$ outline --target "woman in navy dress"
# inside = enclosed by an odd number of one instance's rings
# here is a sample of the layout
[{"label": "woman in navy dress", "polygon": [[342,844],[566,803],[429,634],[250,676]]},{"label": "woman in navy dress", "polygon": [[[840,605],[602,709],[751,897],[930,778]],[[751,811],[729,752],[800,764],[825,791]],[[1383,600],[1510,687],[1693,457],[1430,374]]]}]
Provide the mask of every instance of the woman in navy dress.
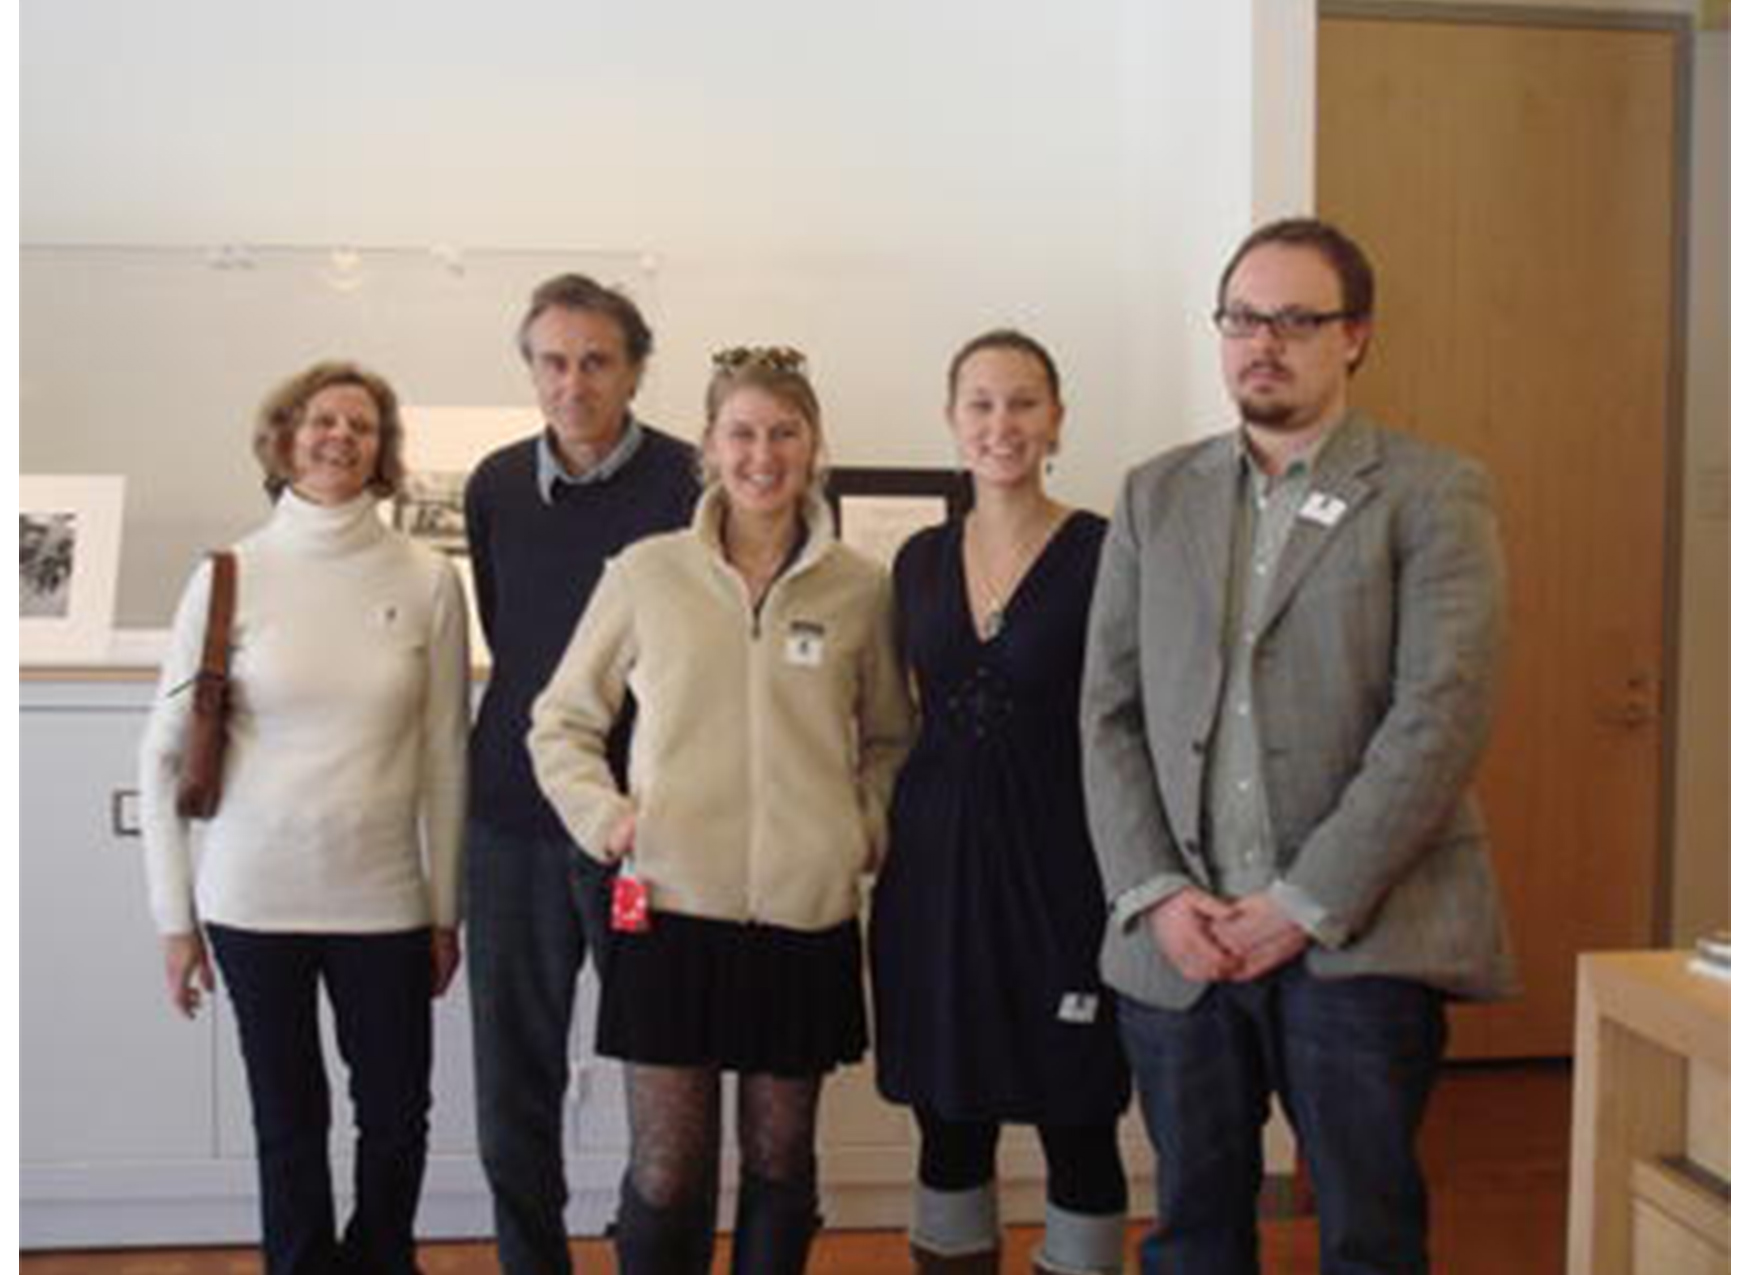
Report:
[{"label": "woman in navy dress", "polygon": [[872,931],[879,1087],[886,1098],[912,1107],[922,1136],[911,1239],[919,1270],[997,1271],[996,1146],[1003,1123],[1035,1125],[1049,1166],[1046,1238],[1034,1261],[1041,1272],[1121,1271],[1126,1189],[1115,1129],[1130,1092],[1110,995],[1099,983],[1097,960],[1106,909],[1085,818],[1077,718],[1086,621],[1105,520],[1056,502],[1044,490],[1044,471],[1057,446],[1064,413],[1055,365],[1046,349],[1022,333],[1002,330],[979,336],[960,350],[950,366],[948,419],[976,494],[971,514],[915,535],[895,559],[894,580],[902,654],[921,699],[922,735],[899,777],[891,818],[891,850],[875,891]]}]

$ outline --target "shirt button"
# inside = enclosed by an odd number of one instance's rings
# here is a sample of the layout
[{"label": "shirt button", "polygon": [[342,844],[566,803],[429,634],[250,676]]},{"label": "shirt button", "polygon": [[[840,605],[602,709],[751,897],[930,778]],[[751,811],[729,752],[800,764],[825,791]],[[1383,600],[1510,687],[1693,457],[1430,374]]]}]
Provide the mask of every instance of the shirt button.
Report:
[{"label": "shirt button", "polygon": [[1242,701],[1237,706],[1237,714],[1241,717],[1249,716],[1249,703]]}]

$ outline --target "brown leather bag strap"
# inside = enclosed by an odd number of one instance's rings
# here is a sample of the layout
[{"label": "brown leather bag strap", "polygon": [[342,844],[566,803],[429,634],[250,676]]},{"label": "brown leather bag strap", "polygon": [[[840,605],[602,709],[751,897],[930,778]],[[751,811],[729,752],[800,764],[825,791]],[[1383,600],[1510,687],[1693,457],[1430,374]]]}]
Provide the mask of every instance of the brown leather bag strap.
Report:
[{"label": "brown leather bag strap", "polygon": [[229,640],[235,604],[236,582],[236,556],[231,551],[213,551],[210,556],[212,566],[209,604],[200,671],[201,675],[225,677],[228,670]]}]

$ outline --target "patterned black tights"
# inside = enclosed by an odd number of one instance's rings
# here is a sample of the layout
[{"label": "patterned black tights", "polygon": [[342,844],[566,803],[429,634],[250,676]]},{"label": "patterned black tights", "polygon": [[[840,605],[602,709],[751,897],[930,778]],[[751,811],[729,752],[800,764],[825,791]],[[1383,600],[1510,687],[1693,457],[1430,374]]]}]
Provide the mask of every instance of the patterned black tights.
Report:
[{"label": "patterned black tights", "polygon": [[[630,1181],[640,1197],[654,1208],[676,1208],[715,1196],[721,1132],[721,1075],[716,1069],[629,1064],[624,1069],[631,1138]],[[815,1136],[821,1076],[799,1078],[754,1074],[739,1076],[737,1092],[737,1133],[743,1171],[780,1184],[812,1182],[815,1171]]]}]

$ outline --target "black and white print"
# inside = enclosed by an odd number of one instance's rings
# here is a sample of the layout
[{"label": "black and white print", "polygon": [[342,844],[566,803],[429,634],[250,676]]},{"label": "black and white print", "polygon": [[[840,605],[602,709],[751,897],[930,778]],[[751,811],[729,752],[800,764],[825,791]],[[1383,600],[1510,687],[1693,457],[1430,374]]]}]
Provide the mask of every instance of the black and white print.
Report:
[{"label": "black and white print", "polygon": [[426,470],[409,472],[394,505],[394,525],[405,534],[439,551],[452,554],[464,554],[467,547],[463,499],[466,472]]},{"label": "black and white print", "polygon": [[20,513],[19,538],[20,564],[20,618],[62,618],[69,615],[77,540],[77,517],[72,512]]}]

